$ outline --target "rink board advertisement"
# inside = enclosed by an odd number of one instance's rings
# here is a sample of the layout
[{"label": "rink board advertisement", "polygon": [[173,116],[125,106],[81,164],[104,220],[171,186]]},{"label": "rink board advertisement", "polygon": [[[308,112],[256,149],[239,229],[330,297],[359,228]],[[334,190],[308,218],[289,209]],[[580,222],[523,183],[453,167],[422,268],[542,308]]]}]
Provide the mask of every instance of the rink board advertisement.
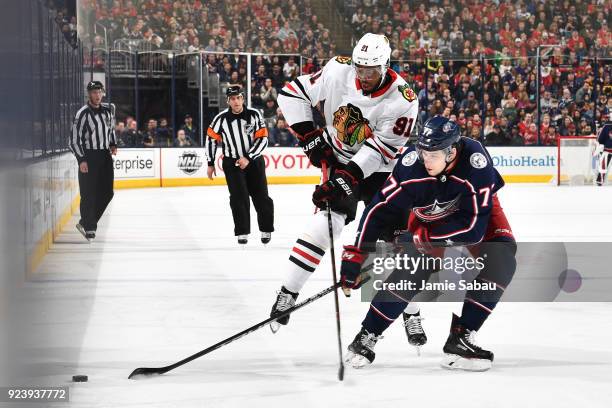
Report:
[{"label": "rink board advertisement", "polygon": [[[222,157],[218,153],[215,163],[216,174],[212,181],[207,178],[207,162],[204,148],[172,148],[170,149],[161,149],[161,162],[162,186],[219,185],[226,184],[222,164]],[[319,179],[319,170],[310,164],[300,148],[268,148],[263,156],[266,165],[267,183],[276,184],[318,183]]]},{"label": "rink board advertisement", "polygon": [[503,177],[506,182],[529,183],[550,183],[557,171],[557,148],[552,147],[489,147],[488,150],[492,158],[493,164]]},{"label": "rink board advertisement", "polygon": [[136,149],[118,149],[117,155],[113,157],[113,162],[115,183],[114,184],[115,188],[157,187],[161,187],[160,159],[161,149],[155,148],[138,148]]},{"label": "rink board advertisement", "polygon": [[[115,188],[154,187],[221,185],[226,184],[221,163],[221,155],[216,156],[215,165],[216,174],[212,180],[207,179],[207,163],[204,148],[143,148],[141,149],[120,149],[114,159],[115,179]],[[506,182],[531,183],[550,183],[556,173],[556,147],[491,147],[489,149],[494,165],[502,175]],[[266,172],[269,184],[317,184],[320,179],[320,170],[311,165],[300,148],[285,148],[273,147],[266,150],[263,156],[266,166]]]}]

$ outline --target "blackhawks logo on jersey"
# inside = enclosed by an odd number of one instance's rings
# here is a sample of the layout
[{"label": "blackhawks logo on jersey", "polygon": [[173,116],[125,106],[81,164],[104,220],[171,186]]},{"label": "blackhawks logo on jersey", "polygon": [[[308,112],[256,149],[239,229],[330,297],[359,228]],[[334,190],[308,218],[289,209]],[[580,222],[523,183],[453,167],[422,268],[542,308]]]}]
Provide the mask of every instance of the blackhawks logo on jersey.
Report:
[{"label": "blackhawks logo on jersey", "polygon": [[372,130],[369,125],[369,121],[365,118],[359,108],[349,103],[347,106],[341,106],[334,114],[333,126],[338,132],[337,138],[347,145],[351,146],[362,143],[373,135]]},{"label": "blackhawks logo on jersey", "polygon": [[338,56],[335,58],[337,62],[343,64],[350,65],[352,64],[352,60],[351,57],[342,56]]},{"label": "blackhawks logo on jersey", "polygon": [[410,88],[408,84],[398,86],[398,90],[407,101],[411,102],[417,99],[417,96],[414,91]]}]

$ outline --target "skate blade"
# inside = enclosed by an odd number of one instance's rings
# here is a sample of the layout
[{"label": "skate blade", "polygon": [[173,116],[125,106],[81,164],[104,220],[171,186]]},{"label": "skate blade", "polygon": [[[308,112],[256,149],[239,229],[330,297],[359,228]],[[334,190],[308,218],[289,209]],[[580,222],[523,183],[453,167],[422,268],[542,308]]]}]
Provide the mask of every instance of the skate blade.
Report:
[{"label": "skate blade", "polygon": [[421,355],[421,347],[419,346],[415,346],[416,352],[418,357],[422,356]]},{"label": "skate blade", "polygon": [[360,369],[372,363],[366,358],[365,357],[350,351],[349,350],[345,356],[345,363],[355,369]]},{"label": "skate blade", "polygon": [[490,360],[482,359],[470,359],[464,358],[460,356],[452,354],[445,354],[445,355],[441,364],[441,367],[449,370],[459,370],[476,372],[480,372],[489,370],[492,366],[492,362]]},{"label": "skate blade", "polygon": [[281,324],[276,321],[272,322],[271,321],[270,326],[269,324],[271,330],[273,334],[277,333],[281,326]]}]

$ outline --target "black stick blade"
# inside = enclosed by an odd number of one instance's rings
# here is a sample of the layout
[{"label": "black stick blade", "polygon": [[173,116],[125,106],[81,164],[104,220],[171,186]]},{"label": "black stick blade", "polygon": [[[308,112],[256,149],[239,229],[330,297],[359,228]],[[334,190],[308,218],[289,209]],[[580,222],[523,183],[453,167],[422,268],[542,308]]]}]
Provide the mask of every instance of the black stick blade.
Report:
[{"label": "black stick blade", "polygon": [[166,370],[158,368],[148,368],[144,367],[142,368],[138,368],[133,371],[128,377],[128,379],[136,379],[158,375],[160,375],[166,372]]},{"label": "black stick blade", "polygon": [[338,373],[338,377],[339,381],[343,381],[344,377],[344,371],[345,367],[343,363],[341,363],[339,369]]}]

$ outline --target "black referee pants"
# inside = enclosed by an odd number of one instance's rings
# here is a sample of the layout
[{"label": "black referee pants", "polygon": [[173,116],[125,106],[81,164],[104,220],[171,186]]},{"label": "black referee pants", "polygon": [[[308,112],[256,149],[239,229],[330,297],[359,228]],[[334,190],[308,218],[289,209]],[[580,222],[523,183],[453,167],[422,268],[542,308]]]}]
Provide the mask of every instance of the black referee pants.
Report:
[{"label": "black referee pants", "polygon": [[265,164],[264,160],[261,156],[250,162],[248,166],[243,170],[234,165],[237,159],[224,157],[222,163],[230,195],[230,205],[232,212],[235,227],[234,230],[235,235],[245,235],[250,233],[250,206],[249,195],[251,198],[257,214],[258,227],[261,232],[274,232],[273,224],[274,214],[273,200],[269,197],[265,169]]},{"label": "black referee pants", "polygon": [[88,173],[78,172],[78,177],[81,197],[80,206],[81,219],[79,223],[83,226],[86,231],[96,231],[98,222],[114,195],[113,188],[114,174],[113,163],[110,151],[106,150],[85,150],[85,160],[88,165]]}]

